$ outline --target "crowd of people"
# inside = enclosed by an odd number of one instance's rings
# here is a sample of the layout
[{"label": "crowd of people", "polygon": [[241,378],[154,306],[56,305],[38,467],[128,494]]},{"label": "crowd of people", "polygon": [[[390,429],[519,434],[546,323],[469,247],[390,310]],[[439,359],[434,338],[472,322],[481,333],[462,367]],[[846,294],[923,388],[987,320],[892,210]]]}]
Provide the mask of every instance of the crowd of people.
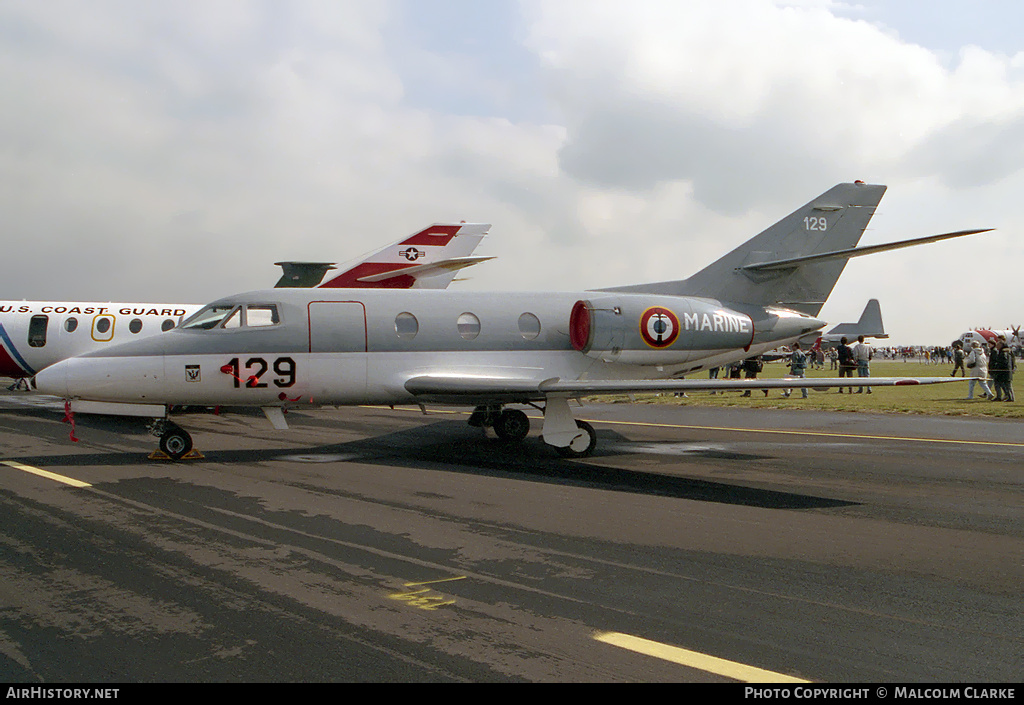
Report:
[{"label": "crowd of people", "polygon": [[[910,360],[932,364],[948,364],[954,366],[950,376],[969,377],[968,399],[973,399],[976,386],[980,388],[986,400],[1015,402],[1012,386],[1013,375],[1017,367],[1017,357],[1024,357],[1024,348],[1012,348],[1004,336],[993,339],[985,345],[974,339],[967,350],[959,340],[946,347],[873,347],[865,343],[864,336],[860,336],[853,344],[844,336],[839,345],[826,351],[816,348],[804,351],[799,343],[794,343],[785,360],[789,370],[788,377],[805,378],[807,369],[824,369],[827,358],[831,370],[837,371],[839,377],[870,377],[870,363],[876,357],[887,360]],[[724,373],[731,378],[755,379],[763,369],[763,360],[759,355],[730,365]],[[872,393],[870,385],[854,389],[846,386],[846,393]],[[719,369],[709,371],[712,378],[718,377]],[[807,388],[801,388],[802,398],[808,398]],[[751,397],[751,390],[746,390],[742,396]],[[792,390],[785,390],[782,395],[789,397]],[[763,388],[764,395],[768,396],[768,390]],[[839,393],[843,393],[845,388],[839,387]]]}]

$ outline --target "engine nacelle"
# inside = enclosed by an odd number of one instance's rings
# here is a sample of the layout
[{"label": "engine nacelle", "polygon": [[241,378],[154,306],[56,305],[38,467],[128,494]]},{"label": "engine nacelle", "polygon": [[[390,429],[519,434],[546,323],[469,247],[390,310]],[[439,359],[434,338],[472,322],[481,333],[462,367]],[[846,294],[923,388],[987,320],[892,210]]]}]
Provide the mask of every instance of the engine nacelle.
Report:
[{"label": "engine nacelle", "polygon": [[754,339],[754,324],[748,315],[727,308],[714,301],[689,297],[641,295],[619,295],[576,301],[571,312],[569,328],[571,347],[589,356],[608,361],[645,365],[667,365],[683,363],[706,357],[716,351],[748,348]]}]

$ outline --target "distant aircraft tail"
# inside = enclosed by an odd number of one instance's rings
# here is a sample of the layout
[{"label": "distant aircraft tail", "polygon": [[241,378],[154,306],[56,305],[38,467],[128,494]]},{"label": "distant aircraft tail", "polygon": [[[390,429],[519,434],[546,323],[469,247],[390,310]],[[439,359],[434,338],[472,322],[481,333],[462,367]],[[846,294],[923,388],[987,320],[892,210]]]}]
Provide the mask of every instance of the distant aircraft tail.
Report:
[{"label": "distant aircraft tail", "polygon": [[880,305],[877,299],[873,299],[868,302],[857,323],[840,323],[826,333],[830,335],[844,335],[853,340],[861,335],[867,338],[887,338],[882,320]]},{"label": "distant aircraft tail", "polygon": [[328,271],[335,269],[334,263],[291,261],[276,262],[275,264],[282,267],[283,273],[279,281],[275,284],[275,288],[312,288],[319,285]]},{"label": "distant aircraft tail", "polygon": [[350,266],[343,267],[341,273],[320,284],[319,288],[446,288],[460,269],[488,260],[493,257],[470,256],[490,229],[490,224],[436,224],[374,252]]},{"label": "distant aircraft tail", "polygon": [[817,316],[843,271],[848,259],[857,256],[917,245],[984,231],[980,230],[962,231],[860,248],[856,247],[886,190],[885,186],[853,182],[835,186],[688,279],[683,280],[613,288],[606,291],[697,296],[737,304],[786,307],[811,316]]}]

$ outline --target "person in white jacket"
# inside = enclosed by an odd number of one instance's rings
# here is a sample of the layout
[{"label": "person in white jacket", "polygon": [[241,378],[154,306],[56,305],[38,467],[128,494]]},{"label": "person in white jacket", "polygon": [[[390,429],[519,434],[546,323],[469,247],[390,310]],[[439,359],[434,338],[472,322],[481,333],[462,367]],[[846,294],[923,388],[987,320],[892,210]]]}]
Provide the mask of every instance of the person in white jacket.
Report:
[{"label": "person in white jacket", "polygon": [[987,381],[988,373],[988,361],[985,352],[978,341],[971,341],[972,349],[966,358],[965,362],[966,366],[970,373],[969,390],[967,399],[973,399],[974,388],[977,381],[981,383],[980,384],[985,393],[985,398],[989,399],[994,397]]}]

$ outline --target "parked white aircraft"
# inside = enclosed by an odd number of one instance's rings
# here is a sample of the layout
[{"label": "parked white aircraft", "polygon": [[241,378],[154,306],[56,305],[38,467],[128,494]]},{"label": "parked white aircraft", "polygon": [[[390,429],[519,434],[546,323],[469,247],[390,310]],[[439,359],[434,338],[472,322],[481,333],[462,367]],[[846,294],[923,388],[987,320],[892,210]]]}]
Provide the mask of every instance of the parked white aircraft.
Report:
[{"label": "parked white aircraft", "polygon": [[[171,330],[181,320],[201,309],[202,305],[190,304],[25,301],[0,301],[0,376],[18,379],[28,377],[59,360]],[[448,286],[459,269],[493,258],[471,255],[489,230],[490,225],[458,223],[433,225],[376,251],[342,268],[340,273],[321,284],[326,272],[335,268],[332,263],[298,262],[277,262],[285,271],[275,287],[315,287],[335,289],[362,288],[407,288],[442,289]]]},{"label": "parked white aircraft", "polygon": [[1007,329],[976,329],[963,333],[958,339],[962,343],[965,350],[970,350],[972,341],[977,341],[986,347],[988,342],[1002,338],[1006,340],[1008,345],[1012,347],[1019,347],[1023,344],[1020,335],[1020,326]]},{"label": "parked white aircraft", "polygon": [[492,424],[499,437],[521,441],[529,431],[529,421],[523,411],[504,407],[512,403],[543,407],[543,440],[568,457],[590,454],[597,440],[593,428],[572,418],[569,399],[611,393],[785,387],[877,386],[947,382],[950,378],[910,378],[735,380],[685,379],[681,376],[771,350],[824,327],[816,317],[850,257],[980,232],[972,230],[862,248],[856,246],[886,187],[856,182],[832,188],[689,279],[576,293],[496,293],[433,291],[278,289],[241,294],[215,301],[166,334],[67,359],[40,372],[31,383],[38,391],[68,399],[72,410],[155,417],[162,450],[176,458],[191,450],[191,436],[166,417],[169,405],[261,407],[275,427],[286,428],[283,408],[351,404],[443,404],[477,406],[476,423]]}]

